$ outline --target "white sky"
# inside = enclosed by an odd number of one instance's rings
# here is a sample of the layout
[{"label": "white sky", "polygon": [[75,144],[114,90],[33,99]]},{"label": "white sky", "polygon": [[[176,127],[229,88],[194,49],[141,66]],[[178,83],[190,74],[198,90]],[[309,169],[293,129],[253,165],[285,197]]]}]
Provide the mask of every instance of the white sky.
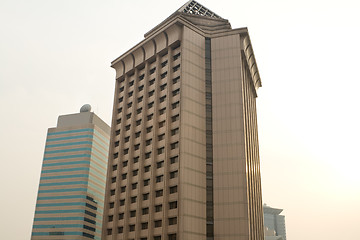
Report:
[{"label": "white sky", "polygon": [[[360,132],[359,99],[360,78],[358,73],[360,50],[360,2],[355,0],[313,0],[291,1],[281,0],[223,1],[203,0],[199,2],[221,16],[229,20],[233,28],[248,27],[263,84],[258,96],[258,118],[262,174],[263,201],[273,207],[283,208],[286,219],[287,235],[289,240],[318,240],[359,239],[360,193],[360,158],[358,153]],[[0,231],[1,239],[21,240],[30,238],[47,128],[55,126],[58,115],[78,112],[83,103],[90,103],[97,114],[109,124],[111,117],[115,72],[110,66],[110,62],[143,39],[143,35],[184,4],[186,0],[127,1],[53,0],[0,0],[0,107],[1,111],[0,132],[0,175],[2,216],[0,220]]]}]

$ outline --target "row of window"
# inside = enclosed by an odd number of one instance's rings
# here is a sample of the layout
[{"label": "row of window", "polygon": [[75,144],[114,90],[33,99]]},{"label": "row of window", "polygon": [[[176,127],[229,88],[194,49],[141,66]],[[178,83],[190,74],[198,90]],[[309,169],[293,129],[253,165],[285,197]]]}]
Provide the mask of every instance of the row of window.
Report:
[{"label": "row of window", "polygon": [[[172,179],[177,177],[178,175],[178,170],[176,170],[169,173],[169,178]],[[160,176],[156,176],[156,183],[162,182],[164,179],[164,175],[158,175]],[[150,183],[150,179],[147,179],[143,180],[143,186],[148,186]],[[132,190],[137,189],[137,187],[138,183],[132,183],[131,188]],[[133,177],[138,175],[138,169],[134,170],[132,172]],[[127,178],[127,173],[125,173],[121,175],[121,179],[123,179],[123,180]],[[157,168],[161,168],[163,165],[163,161],[157,164]],[[116,177],[112,177],[112,183],[116,182]],[[126,190],[126,186],[122,186],[124,187],[124,193]]]},{"label": "row of window", "polygon": [[[177,193],[177,186],[170,186],[169,189],[170,194]],[[160,197],[163,196],[163,190],[161,189],[155,191],[155,195],[156,197]],[[149,193],[144,193],[143,195],[142,193],[143,199],[144,200],[148,200],[149,198]],[[137,196],[133,196],[132,198],[131,196],[131,203],[135,203],[137,199]],[[111,189],[110,191],[110,195],[112,196],[115,195],[116,191],[115,189]],[[126,191],[126,186],[124,186],[120,188],[120,192],[122,193]],[[120,202],[120,206],[126,205],[125,204],[125,199],[121,199]],[[132,189],[136,189],[137,187],[137,183],[133,183],[132,185]],[[174,174],[174,179],[177,176],[177,170],[176,173],[174,172],[172,173],[176,174],[175,176]]]},{"label": "row of window", "polygon": [[[168,223],[169,225],[173,225],[177,224],[177,217],[171,217],[173,218],[168,218]],[[162,227],[162,220],[154,220],[154,226],[155,228]],[[148,229],[148,222],[145,222],[141,223],[141,229],[143,230]],[[129,227],[129,232],[131,232],[135,231],[135,224],[130,224]],[[123,233],[123,227],[118,227],[118,233]]]},{"label": "row of window", "polygon": [[[171,234],[168,234],[167,237],[168,240],[176,240],[177,238],[175,233]],[[135,225],[129,225],[129,230],[130,232],[135,231]],[[161,236],[155,236],[154,235],[153,240],[162,240]],[[112,229],[107,229],[107,233],[108,235],[112,235],[113,234]],[[123,227],[118,227],[118,233],[123,233]],[[146,237],[141,237],[140,240],[148,240],[148,238]],[[141,228],[143,229],[147,229],[147,224],[146,226],[145,224],[146,228]],[[135,240],[133,239],[128,239],[131,240]],[[143,227],[143,224],[142,226]]]},{"label": "row of window", "polygon": [[[178,156],[174,156],[169,159],[170,164],[173,164],[178,162]],[[158,168],[159,168],[163,167],[164,161],[160,161],[156,163],[157,167]],[[148,165],[144,167],[144,172],[149,172],[150,170],[151,165]],[[112,166],[112,170],[115,171],[118,169],[118,165],[116,164]],[[139,156],[135,157],[134,157],[133,161],[135,162],[133,163],[137,163],[139,159]],[[122,162],[123,167],[126,167],[128,163],[128,161],[127,160]],[[114,183],[116,180],[117,179],[114,179]]]},{"label": "row of window", "polygon": [[[169,202],[169,209],[176,209],[177,207],[177,201],[173,201],[175,202]],[[155,206],[154,207],[154,211],[157,212],[161,212],[163,208],[162,204],[160,204]],[[144,207],[146,208],[142,208],[142,215],[146,215],[149,214],[149,207]],[[129,216],[132,217],[136,217],[136,210],[133,210],[129,211]],[[118,219],[120,220],[124,219],[124,213],[119,213],[118,215]],[[114,217],[113,215],[109,215],[108,217],[108,221],[111,222],[113,221]],[[114,207],[114,203],[113,202],[109,204],[110,206],[110,208],[112,208]]]}]

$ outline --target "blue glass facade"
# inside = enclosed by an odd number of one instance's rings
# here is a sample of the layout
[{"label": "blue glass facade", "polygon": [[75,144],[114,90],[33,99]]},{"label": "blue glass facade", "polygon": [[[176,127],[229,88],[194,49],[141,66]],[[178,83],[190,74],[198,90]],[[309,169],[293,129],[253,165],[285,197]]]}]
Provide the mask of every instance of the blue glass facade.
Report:
[{"label": "blue glass facade", "polygon": [[109,138],[108,133],[93,124],[88,123],[84,126],[80,126],[67,128],[52,128],[48,131],[40,180],[35,214],[32,235],[31,239],[59,239],[59,236],[71,236],[71,239],[101,239],[102,220],[104,200],[107,160],[108,156]]}]

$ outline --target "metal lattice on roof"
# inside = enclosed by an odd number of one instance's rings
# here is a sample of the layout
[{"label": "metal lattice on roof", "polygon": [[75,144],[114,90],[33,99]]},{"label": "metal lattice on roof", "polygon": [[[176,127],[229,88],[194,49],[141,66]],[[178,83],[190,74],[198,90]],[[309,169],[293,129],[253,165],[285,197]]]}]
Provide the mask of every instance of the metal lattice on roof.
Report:
[{"label": "metal lattice on roof", "polygon": [[182,12],[190,14],[198,15],[203,16],[220,19],[224,19],[218,15],[208,9],[202,5],[197,2],[192,0],[187,3],[181,8],[180,7],[179,12]]}]

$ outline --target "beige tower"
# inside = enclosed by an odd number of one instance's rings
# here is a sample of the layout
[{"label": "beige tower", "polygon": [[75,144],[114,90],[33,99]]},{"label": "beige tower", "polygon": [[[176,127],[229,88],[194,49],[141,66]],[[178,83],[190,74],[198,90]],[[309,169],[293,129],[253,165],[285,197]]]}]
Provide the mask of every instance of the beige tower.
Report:
[{"label": "beige tower", "polygon": [[195,1],[189,1],[177,11],[146,34],[144,40],[112,62],[112,66],[116,71],[116,85],[113,114],[110,152],[104,213],[103,232],[103,239],[170,240],[264,240],[260,171],[256,113],[257,89],[262,86],[248,33],[246,28],[232,29],[229,22],[209,10]]}]

